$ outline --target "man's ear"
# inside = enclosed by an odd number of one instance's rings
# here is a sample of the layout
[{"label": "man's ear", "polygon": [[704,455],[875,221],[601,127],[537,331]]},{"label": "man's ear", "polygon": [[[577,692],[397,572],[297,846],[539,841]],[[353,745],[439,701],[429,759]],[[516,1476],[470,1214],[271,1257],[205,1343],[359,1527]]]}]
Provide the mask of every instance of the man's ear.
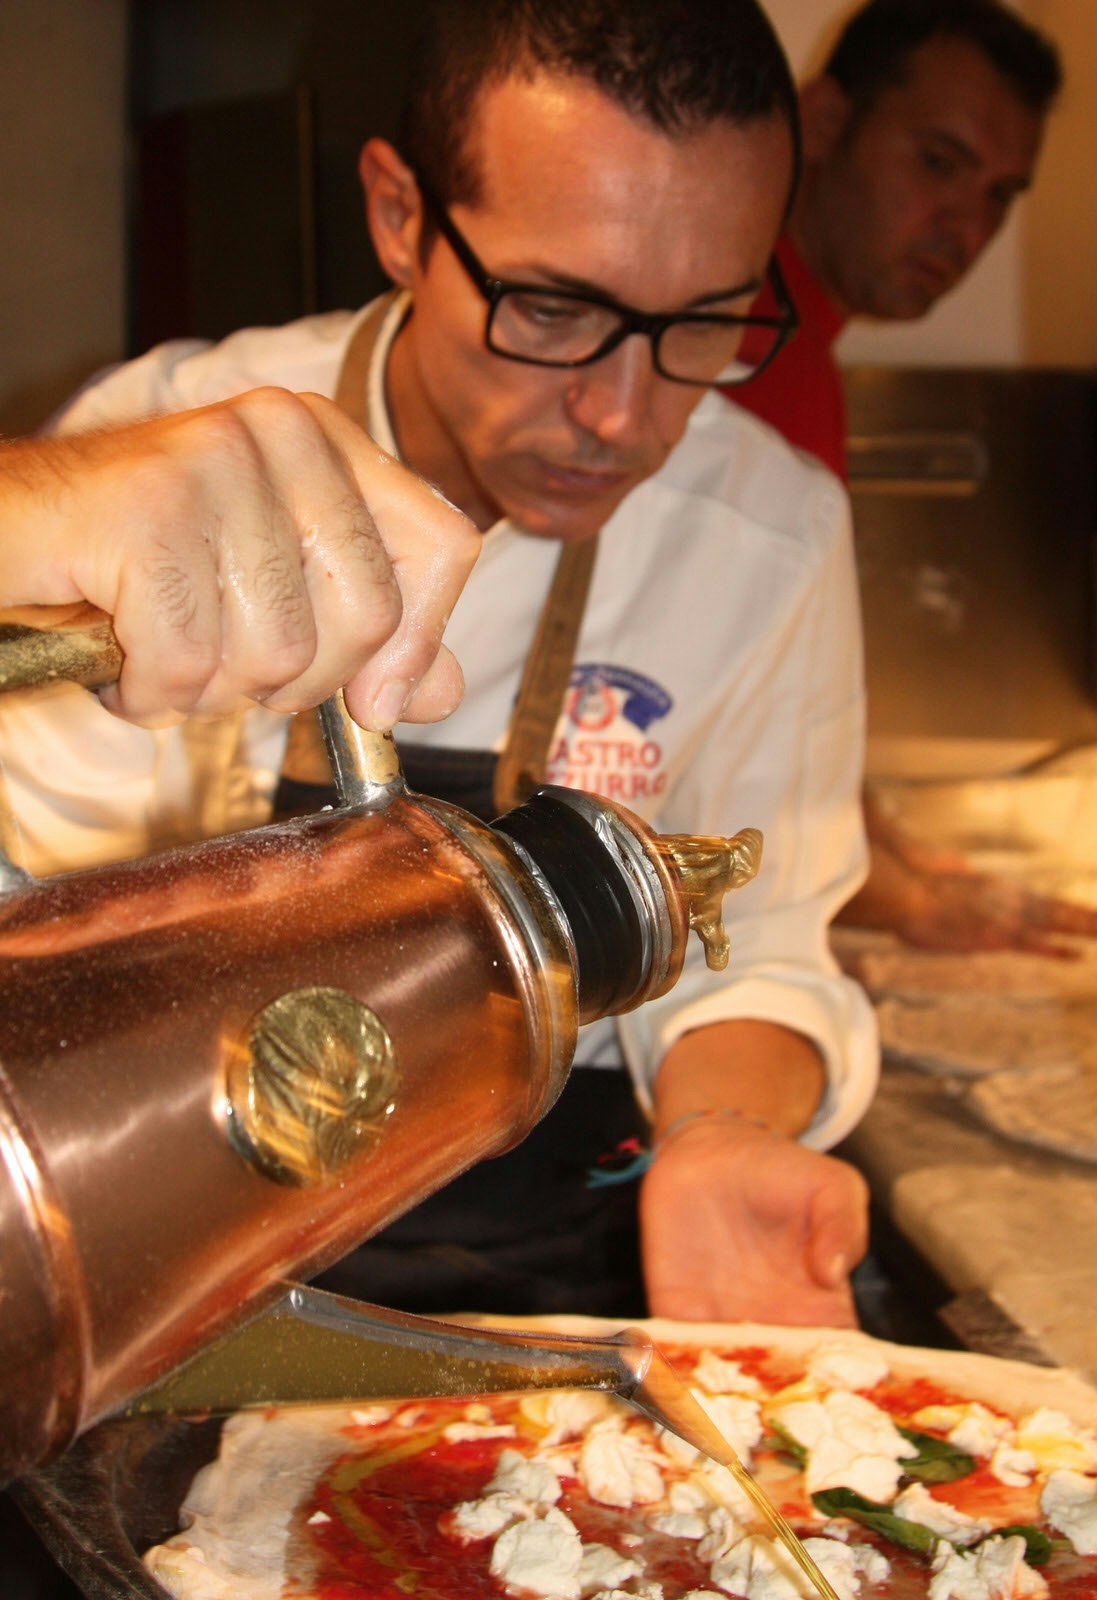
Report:
[{"label": "man's ear", "polygon": [[379,261],[387,276],[399,287],[410,288],[416,259],[422,214],[421,198],[413,173],[388,141],[373,137],[362,147],[359,160],[359,175],[365,198],[367,221],[372,241]]},{"label": "man's ear", "polygon": [[805,165],[818,165],[827,160],[848,124],[852,109],[851,102],[836,79],[826,74],[821,74],[802,85],[799,94],[803,155]]}]

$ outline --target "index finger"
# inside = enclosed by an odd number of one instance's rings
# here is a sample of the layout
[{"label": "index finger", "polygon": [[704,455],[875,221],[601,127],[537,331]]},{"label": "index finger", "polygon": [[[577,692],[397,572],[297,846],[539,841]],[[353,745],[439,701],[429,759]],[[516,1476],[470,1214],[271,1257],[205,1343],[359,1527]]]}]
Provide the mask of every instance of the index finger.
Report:
[{"label": "index finger", "polygon": [[429,483],[416,476],[345,419],[346,426],[333,428],[333,440],[340,446],[371,513],[393,570],[402,602],[401,620],[390,638],[345,685],[345,699],[351,715],[363,725],[385,732],[406,712],[418,720],[432,720],[449,713],[459,700],[462,686],[460,672],[442,644],[443,632],[481,548],[482,538],[470,520]]}]

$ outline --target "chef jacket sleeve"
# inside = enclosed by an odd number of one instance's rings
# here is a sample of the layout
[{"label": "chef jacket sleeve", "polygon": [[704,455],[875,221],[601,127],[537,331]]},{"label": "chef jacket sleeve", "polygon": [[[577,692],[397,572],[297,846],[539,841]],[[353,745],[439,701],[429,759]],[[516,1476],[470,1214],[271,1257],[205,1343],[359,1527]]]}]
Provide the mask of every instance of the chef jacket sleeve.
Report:
[{"label": "chef jacket sleeve", "polygon": [[661,830],[729,834],[747,825],[760,826],[766,839],[758,878],[724,900],[732,953],[725,973],[710,972],[694,935],[682,977],[671,993],[617,1020],[620,1044],[642,1102],[651,1107],[651,1084],[665,1051],[683,1034],[708,1024],[738,1018],[774,1021],[809,1037],[826,1064],[827,1090],[802,1142],[818,1149],[834,1145],[856,1124],[871,1100],[878,1077],[878,1047],[873,1010],[861,988],[840,972],[828,946],[828,923],[864,880],[867,860],[861,805],[865,712],[861,625],[847,499],[824,474],[808,514],[818,523],[818,564],[792,610],[777,620],[766,652],[716,696],[707,732],[658,817]]}]

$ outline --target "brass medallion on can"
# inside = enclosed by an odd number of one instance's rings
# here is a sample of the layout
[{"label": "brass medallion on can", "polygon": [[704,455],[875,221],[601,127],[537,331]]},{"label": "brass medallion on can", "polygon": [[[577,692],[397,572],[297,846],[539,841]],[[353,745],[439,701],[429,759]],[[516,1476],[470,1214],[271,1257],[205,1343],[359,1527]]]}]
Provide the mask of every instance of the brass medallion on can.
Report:
[{"label": "brass medallion on can", "polygon": [[228,1067],[229,1131],[234,1144],[260,1170],[277,1181],[298,1186],[317,1183],[337,1174],[376,1139],[394,1107],[400,1076],[393,1043],[381,1019],[366,1004],[336,987],[316,986],[287,991],[257,1013]]}]

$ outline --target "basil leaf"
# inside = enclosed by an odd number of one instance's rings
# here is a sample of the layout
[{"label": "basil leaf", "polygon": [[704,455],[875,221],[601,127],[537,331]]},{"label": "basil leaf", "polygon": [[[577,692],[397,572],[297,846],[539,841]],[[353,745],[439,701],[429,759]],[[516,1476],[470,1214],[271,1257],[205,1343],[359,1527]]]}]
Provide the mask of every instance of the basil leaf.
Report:
[{"label": "basil leaf", "polygon": [[[892,1543],[926,1556],[931,1556],[938,1542],[948,1542],[923,1525],[897,1516],[884,1504],[873,1502],[848,1488],[834,1488],[813,1493],[813,1505],[826,1517],[843,1517],[858,1522]],[[1053,1549],[1053,1541],[1042,1529],[1031,1525],[1016,1524],[994,1528],[969,1547],[957,1545],[959,1549],[976,1548],[987,1540],[996,1537],[1022,1536],[1026,1545],[1025,1560],[1031,1566],[1043,1565],[1049,1560]]]},{"label": "basil leaf", "polygon": [[1050,1558],[1053,1546],[1051,1538],[1045,1531],[1032,1525],[1014,1524],[996,1528],[977,1541],[975,1547],[994,1537],[1006,1538],[1018,1535],[1024,1538],[1026,1547],[1025,1560],[1029,1565],[1037,1566],[1045,1564]]},{"label": "basil leaf", "polygon": [[792,1436],[776,1424],[771,1424],[773,1438],[766,1441],[767,1445],[779,1451],[792,1457],[801,1468],[807,1466],[808,1456],[807,1449]]},{"label": "basil leaf", "polygon": [[917,1455],[901,1458],[900,1465],[904,1478],[913,1478],[925,1483],[946,1483],[967,1475],[975,1470],[975,1459],[946,1440],[904,1428],[898,1428],[900,1435],[917,1448]]},{"label": "basil leaf", "polygon": [[829,1517],[845,1517],[856,1521],[892,1543],[926,1556],[931,1555],[938,1541],[938,1536],[921,1524],[897,1516],[886,1506],[869,1500],[852,1490],[844,1488],[834,1488],[815,1492],[811,1499],[817,1510]]}]

